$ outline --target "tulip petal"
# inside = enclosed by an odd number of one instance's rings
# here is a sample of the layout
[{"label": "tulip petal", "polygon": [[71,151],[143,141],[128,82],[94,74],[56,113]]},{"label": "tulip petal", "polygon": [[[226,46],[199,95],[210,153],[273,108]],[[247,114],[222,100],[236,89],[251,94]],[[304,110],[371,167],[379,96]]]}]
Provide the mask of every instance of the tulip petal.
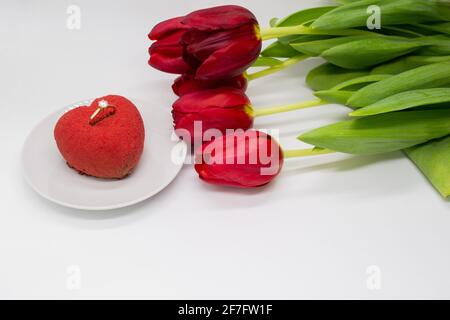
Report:
[{"label": "tulip petal", "polygon": [[189,65],[184,61],[183,56],[183,49],[180,43],[181,36],[183,35],[184,31],[176,31],[170,35],[157,41],[153,43],[149,49],[150,58],[148,63],[153,67],[164,72],[179,74],[186,73],[190,71]]},{"label": "tulip petal", "polygon": [[[191,142],[203,141],[205,132],[209,130],[211,131],[209,133],[214,135],[218,134],[225,135],[227,130],[235,130],[239,129],[246,130],[252,127],[253,123],[253,118],[242,108],[230,108],[226,109],[216,108],[209,108],[196,113],[181,114],[174,112],[174,117],[175,129],[178,130],[183,129],[188,131],[191,136]],[[201,122],[201,131],[195,131],[195,122]],[[213,132],[210,130],[217,130],[219,132]]]},{"label": "tulip petal", "polygon": [[232,29],[245,24],[257,24],[257,19],[249,10],[240,6],[232,5],[226,5],[195,11],[189,14],[181,22],[195,29],[207,31],[222,29]]},{"label": "tulip petal", "polygon": [[180,97],[193,92],[208,90],[213,89],[217,89],[223,87],[228,87],[237,89],[244,93],[246,91],[248,83],[247,79],[242,75],[229,79],[210,81],[204,81],[195,79],[192,75],[184,74],[176,79],[173,84],[172,87],[173,92]]},{"label": "tulip petal", "polygon": [[[176,130],[184,129],[190,133],[191,142],[202,141],[204,133],[208,130],[216,129],[216,132],[208,132],[217,137],[227,133],[227,129],[237,129],[246,130],[252,127],[253,123],[253,116],[249,99],[242,91],[237,89],[224,87],[215,89],[194,92],[180,97],[173,105],[172,113]],[[200,123],[202,127],[196,128],[196,122]],[[180,131],[180,135],[186,133]]]},{"label": "tulip petal", "polygon": [[[195,168],[201,179],[209,183],[214,184],[246,188],[259,187],[265,185],[273,180],[280,173],[283,163],[283,157],[281,149],[276,141],[273,140],[269,135],[253,130],[249,130],[244,133],[238,133],[218,138],[211,142],[204,144],[197,152],[197,159],[201,159],[205,161],[195,164]],[[269,163],[262,162],[262,154],[267,151]],[[240,163],[237,156],[243,156],[245,161]],[[271,167],[273,170],[266,172],[261,170]]]},{"label": "tulip petal", "polygon": [[158,52],[152,53],[148,62],[154,68],[164,72],[176,74],[181,74],[186,73],[190,71],[190,67],[186,64],[182,57],[176,54],[172,54],[168,50],[164,50],[164,52]]},{"label": "tulip petal", "polygon": [[215,52],[230,46],[234,43],[241,43],[250,40],[260,42],[256,33],[254,25],[244,25],[231,30],[221,30],[213,32],[204,32],[196,30],[191,30],[184,33],[181,42],[186,49],[186,53],[188,56],[192,56],[199,61],[204,61]]},{"label": "tulip petal", "polygon": [[217,177],[211,169],[213,164],[209,164],[205,158],[209,158],[209,154],[207,154],[207,150],[213,142],[209,142],[204,144],[195,152],[196,158],[195,169],[199,175],[199,178],[203,180],[208,183],[213,184],[219,185],[230,186],[240,188],[244,187],[240,184],[232,181],[228,181],[222,178],[220,172]]},{"label": "tulip petal", "polygon": [[251,103],[249,99],[241,90],[230,88],[219,88],[217,89],[213,89],[194,92],[181,97],[173,104],[173,108],[176,112],[189,113],[193,113],[201,111],[208,108],[232,108],[249,106]]},{"label": "tulip petal", "polygon": [[164,48],[170,47],[171,48],[177,48],[179,53],[178,53],[181,58],[182,54],[183,48],[181,44],[181,39],[184,33],[184,31],[177,31],[166,37],[154,42],[151,46],[150,49],[150,54],[159,49]]},{"label": "tulip petal", "polygon": [[186,30],[190,28],[187,25],[182,23],[184,17],[176,17],[159,23],[151,30],[148,36],[151,40],[159,40],[165,37],[166,37],[172,33],[181,30]]},{"label": "tulip petal", "polygon": [[205,60],[197,70],[196,73],[196,78],[202,80],[206,80],[226,78],[234,77],[244,73],[257,59],[261,50],[262,45],[260,40],[255,38],[253,39],[248,39],[233,43],[227,47],[226,47],[215,52]]},{"label": "tulip petal", "polygon": [[204,164],[195,164],[195,169],[198,173],[200,179],[211,184],[241,188],[245,188],[246,187],[236,182],[230,181],[225,180],[217,177],[211,172],[208,170],[208,166]]}]

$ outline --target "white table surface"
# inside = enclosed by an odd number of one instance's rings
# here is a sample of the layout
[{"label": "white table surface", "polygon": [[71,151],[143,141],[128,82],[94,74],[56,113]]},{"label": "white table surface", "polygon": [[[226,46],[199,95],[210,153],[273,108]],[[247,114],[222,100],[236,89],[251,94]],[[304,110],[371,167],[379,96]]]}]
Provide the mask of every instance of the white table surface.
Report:
[{"label": "white table surface", "polygon": [[[158,21],[204,7],[228,2],[212,0],[166,0],[162,2],[138,0],[102,1],[75,0],[71,1],[3,0],[0,5],[0,69],[1,105],[0,124],[2,176],[0,180],[0,298],[180,298],[243,298],[266,299],[317,298],[450,298],[450,202],[443,200],[418,171],[400,152],[383,155],[358,157],[336,155],[289,161],[283,173],[274,184],[259,190],[234,190],[212,187],[199,181],[192,166],[185,166],[178,178],[163,192],[142,204],[116,211],[95,213],[67,209],[44,200],[28,187],[23,179],[19,161],[23,142],[33,126],[49,113],[72,102],[111,93],[153,100],[155,104],[169,107],[175,98],[169,89],[173,77],[152,69],[147,65],[148,31]],[[253,82],[248,92],[256,107],[297,101],[312,98],[302,79],[308,70],[320,61],[308,61],[275,76]],[[331,105],[257,120],[256,127],[281,129],[281,142],[285,148],[304,146],[294,138],[298,133],[345,117],[345,107]],[[281,17],[293,11],[327,2],[321,1],[281,1],[235,0],[253,10],[264,26],[272,16]],[[73,3],[81,8],[81,30],[70,30],[66,27],[67,7]]]}]

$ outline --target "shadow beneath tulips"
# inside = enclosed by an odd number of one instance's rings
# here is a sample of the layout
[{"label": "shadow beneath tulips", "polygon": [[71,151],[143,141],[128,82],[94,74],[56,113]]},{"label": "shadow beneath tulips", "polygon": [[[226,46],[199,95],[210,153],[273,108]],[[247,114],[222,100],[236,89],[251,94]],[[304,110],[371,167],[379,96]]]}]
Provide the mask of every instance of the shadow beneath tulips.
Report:
[{"label": "shadow beneath tulips", "polygon": [[[348,182],[348,173],[369,167],[381,162],[392,162],[406,160],[406,156],[401,152],[392,152],[385,154],[362,156],[343,154],[332,154],[307,158],[291,159],[287,161],[283,170],[283,175],[293,177],[301,174],[312,173],[317,174],[322,171],[328,170],[328,175],[323,176],[316,186],[308,186],[307,191],[311,194],[339,193],[351,198],[364,195],[371,197],[376,195],[383,196],[403,193],[407,193],[412,189],[425,185],[435,194],[437,198],[442,199],[446,206],[450,206],[450,198],[442,198],[442,196],[432,185],[426,177],[416,168],[412,162],[407,161],[400,166],[404,168],[397,171],[392,171],[393,169],[382,170],[382,176],[374,176],[370,174],[364,179],[358,179]],[[347,174],[331,176],[333,172],[338,173],[343,173],[348,172]],[[380,172],[380,169],[376,169],[372,172]],[[416,179],[420,175],[423,179]],[[407,168],[409,163],[411,168]],[[381,185],[379,181],[384,181]]]},{"label": "shadow beneath tulips", "polygon": [[247,197],[254,195],[259,195],[262,193],[270,192],[270,190],[274,188],[277,183],[275,178],[275,180],[268,184],[260,187],[254,188],[240,188],[225,186],[215,185],[204,183],[202,187],[203,191],[207,192],[211,192],[223,194],[225,193],[230,194],[243,195]]},{"label": "shadow beneath tulips", "polygon": [[284,168],[284,174],[289,175],[297,174],[303,172],[311,172],[327,170],[342,171],[349,171],[368,166],[381,161],[388,161],[400,159],[404,157],[402,153],[398,152],[393,152],[385,154],[361,156],[341,154],[325,155],[317,157],[293,159],[286,164]]},{"label": "shadow beneath tulips", "polygon": [[[235,209],[250,208],[262,208],[267,205],[267,203],[275,199],[277,194],[276,189],[279,188],[283,188],[283,184],[280,179],[276,179],[263,187],[244,189],[246,188],[237,188],[212,185],[203,182],[201,187],[199,188],[200,192],[206,195],[204,201],[206,201],[215,207],[219,202],[221,209],[228,210],[231,214]],[[223,201],[223,199],[227,197],[233,201]],[[252,212],[258,212],[257,210]]]},{"label": "shadow beneath tulips", "polygon": [[304,179],[309,182],[307,186],[299,186],[300,192],[297,190],[296,194],[300,193],[303,197],[312,196],[318,196],[326,194],[337,194],[348,199],[369,199],[391,197],[395,195],[402,196],[407,195],[415,189],[420,188],[422,184],[413,173],[414,168],[408,168],[405,156],[400,152],[387,153],[387,154],[364,156],[356,156],[340,154],[303,159],[295,160],[287,164],[284,173],[287,179],[297,179],[297,176],[312,174]]}]

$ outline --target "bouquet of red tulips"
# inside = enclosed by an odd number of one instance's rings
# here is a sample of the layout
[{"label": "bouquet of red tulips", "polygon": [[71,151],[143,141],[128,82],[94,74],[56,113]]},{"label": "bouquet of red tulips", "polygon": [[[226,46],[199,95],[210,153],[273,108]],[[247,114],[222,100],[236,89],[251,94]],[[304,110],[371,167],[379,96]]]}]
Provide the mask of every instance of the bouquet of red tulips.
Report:
[{"label": "bouquet of red tulips", "polygon": [[[149,64],[158,70],[179,75],[171,87],[178,98],[172,109],[175,132],[195,149],[196,169],[201,179],[214,184],[242,187],[260,187],[272,181],[280,172],[285,158],[316,155],[337,152],[356,154],[371,154],[403,150],[424,173],[445,198],[450,194],[450,66],[450,4],[443,0],[344,0],[343,4],[302,10],[282,19],[273,19],[268,29],[261,29],[254,14],[240,6],[229,5],[200,10],[161,22],[151,30],[149,37],[152,41]],[[314,146],[310,150],[283,150],[271,136],[251,128],[255,117],[319,106],[328,103],[340,103],[352,108],[351,119],[302,134],[299,139]],[[254,108],[246,92],[248,82],[284,69],[305,59],[314,57],[325,59],[326,63],[310,71],[306,79],[307,83],[315,92],[317,99],[268,108]],[[263,50],[262,41],[276,39]],[[265,68],[253,73],[248,73],[250,67]],[[377,14],[383,17],[380,24]]]}]

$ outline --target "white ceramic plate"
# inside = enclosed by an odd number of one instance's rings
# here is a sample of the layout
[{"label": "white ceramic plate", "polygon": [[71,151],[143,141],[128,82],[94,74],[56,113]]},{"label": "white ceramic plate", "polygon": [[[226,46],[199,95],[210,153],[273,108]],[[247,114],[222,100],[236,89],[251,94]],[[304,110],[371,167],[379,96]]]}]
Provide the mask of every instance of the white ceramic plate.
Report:
[{"label": "white ceramic plate", "polygon": [[22,154],[22,161],[25,178],[34,190],[46,199],[67,207],[88,210],[109,210],[129,206],[145,200],[162,191],[178,174],[184,162],[187,149],[185,143],[174,138],[170,110],[157,107],[148,102],[131,99],[139,109],[145,124],[146,135],[144,152],[139,164],[132,174],[123,180],[104,180],[81,175],[74,170],[69,168],[57,149],[53,134],[54,126],[63,113],[78,106],[89,105],[92,100],[88,100],[71,105],[52,114],[39,123],[32,131],[25,142]]}]

